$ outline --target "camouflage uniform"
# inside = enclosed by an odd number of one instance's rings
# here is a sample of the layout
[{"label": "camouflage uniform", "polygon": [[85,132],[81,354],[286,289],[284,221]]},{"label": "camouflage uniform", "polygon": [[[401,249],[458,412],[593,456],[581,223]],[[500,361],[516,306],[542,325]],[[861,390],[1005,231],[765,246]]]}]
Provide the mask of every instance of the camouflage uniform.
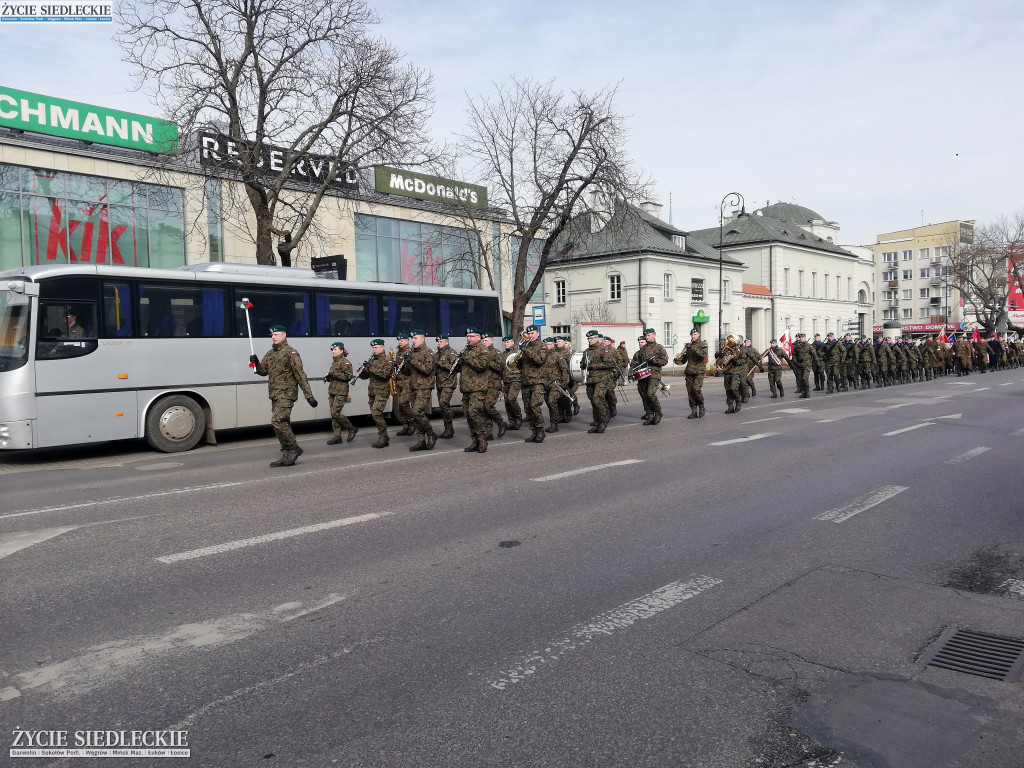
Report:
[{"label": "camouflage uniform", "polygon": [[842,346],[844,350],[844,376],[843,381],[844,385],[844,389],[856,388],[857,360],[857,353],[856,346],[852,339],[844,339]]},{"label": "camouflage uniform", "polygon": [[826,379],[826,395],[841,390],[842,386],[841,374],[842,364],[845,354],[841,344],[837,339],[831,337],[819,348],[823,361]]},{"label": "camouflage uniform", "polygon": [[895,344],[891,347],[894,363],[893,370],[897,384],[903,384],[906,376],[906,366],[907,362],[904,348],[902,343],[902,339],[897,339]]},{"label": "camouflage uniform", "polygon": [[395,401],[398,407],[398,416],[403,428],[396,434],[401,435],[414,434],[411,404],[411,390],[409,384],[411,373],[407,357],[411,352],[411,344],[404,347],[400,346],[395,349],[395,379],[397,390]]},{"label": "camouflage uniform", "polygon": [[390,383],[393,372],[393,364],[386,354],[373,355],[360,375],[361,379],[368,380],[368,401],[371,411],[371,416],[377,428],[379,437],[386,440],[388,436],[386,420],[383,415],[391,396]]},{"label": "camouflage uniform", "polygon": [[[499,428],[499,437],[503,436],[508,426],[500,414],[496,406],[497,401],[502,391],[502,377],[504,366],[504,356],[501,351],[485,344],[488,354],[487,385],[484,402],[485,411],[492,424],[497,424]],[[488,435],[492,431],[488,428]]]},{"label": "camouflage uniform", "polygon": [[548,350],[547,361],[545,368],[546,392],[545,397],[549,415],[550,425],[545,431],[550,432],[558,432],[558,424],[562,421],[563,416],[561,399],[562,395],[552,383],[556,381],[564,387],[568,378],[568,362],[564,354],[557,347]]},{"label": "camouflage uniform", "polygon": [[810,345],[812,350],[812,368],[814,383],[814,391],[820,391],[825,389],[826,381],[828,353],[825,346],[828,342],[823,343],[820,339],[816,338]]},{"label": "camouflage uniform", "polygon": [[864,340],[856,346],[858,369],[860,385],[861,390],[870,388],[874,369],[875,369],[875,354],[870,340]]},{"label": "camouflage uniform", "polygon": [[782,371],[782,362],[790,363],[790,357],[786,351],[780,346],[776,344],[770,347],[766,355],[766,364],[768,375],[768,380],[772,398],[784,396],[784,390],[781,379]]},{"label": "camouflage uniform", "polygon": [[328,389],[329,403],[333,432],[336,437],[340,438],[343,430],[351,433],[355,429],[350,421],[343,413],[343,409],[348,399],[349,391],[349,384],[352,377],[352,366],[346,357],[346,353],[342,352],[338,357],[334,358],[331,368],[326,377],[329,383]]},{"label": "camouflage uniform", "polygon": [[483,443],[486,450],[485,438],[491,432],[491,423],[486,413],[485,400],[489,379],[490,356],[489,351],[480,341],[467,346],[463,354],[460,377],[460,389],[462,393],[462,403],[472,438],[478,444]]},{"label": "camouflage uniform", "polygon": [[811,347],[803,340],[798,339],[794,343],[791,357],[791,361],[797,381],[797,389],[801,398],[809,398],[809,376],[811,369]]},{"label": "camouflage uniform", "polygon": [[256,365],[256,373],[261,376],[268,376],[269,397],[272,402],[272,418],[271,423],[281,447],[282,453],[288,453],[296,450],[297,443],[290,424],[290,415],[300,387],[306,399],[314,397],[305,375],[299,354],[285,341],[275,345]]},{"label": "camouflage uniform", "polygon": [[504,399],[504,406],[512,429],[520,429],[523,419],[523,413],[519,401],[521,390],[521,374],[519,370],[512,371],[505,364],[509,356],[518,351],[514,347],[506,350],[502,353],[503,371],[502,388]]},{"label": "camouflage uniform", "polygon": [[669,360],[667,352],[660,343],[648,341],[639,352],[645,361],[649,362],[652,372],[650,376],[637,382],[646,412],[654,416],[646,422],[651,425],[656,424],[661,421],[662,411],[658,394],[660,388],[662,368]]},{"label": "camouflage uniform", "polygon": [[702,391],[702,386],[707,370],[706,365],[708,353],[707,343],[703,339],[699,338],[685,346],[682,356],[685,360],[684,374],[689,405],[691,409],[691,417],[695,412],[698,417],[704,415],[704,401]]},{"label": "camouflage uniform", "polygon": [[920,366],[920,357],[918,348],[911,343],[904,346],[906,356],[908,364],[908,375],[912,382],[918,380],[918,370]]},{"label": "camouflage uniform", "polygon": [[437,352],[436,357],[435,383],[440,411],[445,429],[440,437],[447,439],[453,436],[453,422],[454,416],[451,406],[452,397],[457,386],[458,370],[448,375],[449,370],[458,358],[458,354],[449,345]]},{"label": "camouflage uniform", "polygon": [[756,396],[756,387],[753,378],[754,374],[753,369],[755,367],[763,371],[763,367],[761,361],[761,356],[753,346],[747,346],[745,342],[742,350],[743,356],[743,367],[740,378],[740,386],[741,402],[746,403],[751,396]]},{"label": "camouflage uniform", "polygon": [[533,431],[533,435],[529,440],[534,442],[538,438],[543,439],[544,423],[542,409],[545,398],[546,386],[545,377],[548,351],[540,340],[532,340],[522,346],[522,355],[519,359],[524,408],[526,416]]},{"label": "camouflage uniform", "polygon": [[588,374],[586,384],[588,397],[591,401],[594,418],[594,425],[590,432],[603,432],[610,417],[608,405],[607,389],[614,387],[614,377],[617,370],[618,362],[617,357],[599,342],[588,347],[584,354]]},{"label": "camouflage uniform", "polygon": [[417,443],[426,445],[428,449],[433,447],[435,437],[429,421],[429,414],[431,410],[436,365],[433,351],[424,343],[418,347],[414,347],[409,355],[406,365],[410,370],[408,387],[410,392],[411,418],[416,431]]},{"label": "camouflage uniform", "polygon": [[[648,421],[653,415],[650,409],[650,405],[646,398],[646,387],[643,379],[636,379],[636,383],[638,394],[644,407],[644,420]],[[631,358],[629,366],[630,371],[638,367],[644,362],[643,349],[646,344],[645,338],[643,343],[638,350]]]}]

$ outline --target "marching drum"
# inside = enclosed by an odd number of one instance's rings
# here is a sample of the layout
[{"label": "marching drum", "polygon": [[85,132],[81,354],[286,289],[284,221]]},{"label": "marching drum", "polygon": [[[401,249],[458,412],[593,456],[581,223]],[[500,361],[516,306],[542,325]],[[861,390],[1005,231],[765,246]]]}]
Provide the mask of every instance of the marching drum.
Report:
[{"label": "marching drum", "polygon": [[584,357],[584,352],[574,352],[571,356],[569,362],[570,378],[578,384],[586,384],[587,372],[580,367]]},{"label": "marching drum", "polygon": [[652,369],[650,365],[645,365],[631,372],[631,378],[636,381],[648,378],[652,375]]}]

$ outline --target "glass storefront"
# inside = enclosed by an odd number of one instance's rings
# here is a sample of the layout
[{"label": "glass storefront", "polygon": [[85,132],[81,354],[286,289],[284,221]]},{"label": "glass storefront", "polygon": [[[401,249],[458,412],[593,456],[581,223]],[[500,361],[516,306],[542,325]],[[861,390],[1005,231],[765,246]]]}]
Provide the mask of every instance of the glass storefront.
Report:
[{"label": "glass storefront", "polygon": [[176,268],[185,264],[184,209],[182,189],[41,169],[0,164],[0,270],[40,264],[89,263],[145,267]]},{"label": "glass storefront", "polygon": [[361,214],[355,214],[356,242],[356,279],[360,281],[374,281],[462,288],[492,288],[483,268],[479,244],[473,231],[456,228]]}]

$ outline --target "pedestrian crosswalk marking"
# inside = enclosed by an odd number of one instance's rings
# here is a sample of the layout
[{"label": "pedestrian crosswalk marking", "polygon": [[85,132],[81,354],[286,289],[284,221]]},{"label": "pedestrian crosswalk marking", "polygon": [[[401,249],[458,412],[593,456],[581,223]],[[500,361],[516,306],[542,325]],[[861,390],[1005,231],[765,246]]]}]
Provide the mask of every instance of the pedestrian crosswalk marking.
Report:
[{"label": "pedestrian crosswalk marking", "polygon": [[909,489],[907,487],[891,485],[880,488],[862,496],[842,506],[827,511],[815,516],[813,519],[840,523]]}]

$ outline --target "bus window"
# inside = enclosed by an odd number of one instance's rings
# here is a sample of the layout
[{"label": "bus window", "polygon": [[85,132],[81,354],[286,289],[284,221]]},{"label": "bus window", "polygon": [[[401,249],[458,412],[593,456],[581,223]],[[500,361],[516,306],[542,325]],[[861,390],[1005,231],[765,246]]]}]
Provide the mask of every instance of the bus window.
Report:
[{"label": "bus window", "polygon": [[317,336],[326,337],[373,337],[379,335],[378,297],[372,294],[338,293],[316,293]]},{"label": "bus window", "polygon": [[383,335],[393,337],[400,332],[407,332],[415,328],[424,329],[429,336],[438,333],[437,298],[413,294],[385,294],[382,299],[383,321]]},{"label": "bus window", "polygon": [[238,336],[246,336],[246,323],[245,312],[241,305],[242,297],[248,298],[253,307],[249,309],[249,315],[252,326],[253,337],[268,336],[270,327],[276,324],[285,325],[290,336],[311,336],[312,324],[310,296],[309,292],[281,289],[270,291],[236,288],[233,293],[233,304],[235,308],[235,325]]},{"label": "bus window", "polygon": [[97,308],[95,303],[74,303],[55,301],[40,302],[40,327],[36,354],[38,360],[55,359],[83,356],[96,350]]},{"label": "bus window", "polygon": [[452,336],[464,336],[468,327],[475,327],[481,330],[486,330],[496,335],[500,335],[500,328],[494,326],[494,318],[491,310],[494,300],[481,297],[458,297],[454,298],[441,298],[440,303],[440,333],[447,333]]},{"label": "bus window", "polygon": [[205,288],[170,284],[139,284],[139,323],[142,336],[154,338],[165,337],[219,337],[225,334],[225,310],[226,290],[219,288]]},{"label": "bus window", "polygon": [[23,366],[28,360],[29,301],[25,296],[16,294],[12,291],[0,291],[0,371],[9,371]]},{"label": "bus window", "polygon": [[107,338],[115,338],[130,337],[132,333],[132,306],[130,285],[126,283],[105,283],[103,287],[103,330],[102,337]]}]

